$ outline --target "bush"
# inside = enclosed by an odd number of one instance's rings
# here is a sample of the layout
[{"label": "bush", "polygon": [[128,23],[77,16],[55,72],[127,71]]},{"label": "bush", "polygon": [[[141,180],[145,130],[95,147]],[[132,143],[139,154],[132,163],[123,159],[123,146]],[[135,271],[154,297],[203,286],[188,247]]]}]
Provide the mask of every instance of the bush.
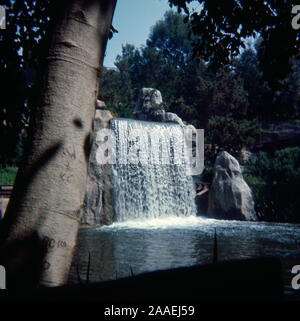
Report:
[{"label": "bush", "polygon": [[273,157],[264,152],[259,153],[255,162],[251,162],[247,162],[248,170],[253,176],[257,176],[263,181],[273,184],[279,183],[290,184],[300,184],[300,147],[287,147],[289,148],[282,149],[275,152]]},{"label": "bush", "polygon": [[251,161],[251,160],[246,163],[247,169],[250,174],[248,175],[259,178],[260,181],[263,182],[267,181],[270,176],[271,167],[272,167],[270,158],[267,154],[266,152],[259,152],[255,161]]},{"label": "bush", "polygon": [[222,150],[226,150],[235,156],[237,156],[243,147],[247,147],[249,148],[253,147],[258,138],[260,134],[260,126],[256,120],[251,121],[243,119],[237,120],[230,116],[214,116],[209,119],[206,135],[208,136],[208,140],[215,145],[218,145]]},{"label": "bush", "polygon": [[300,199],[298,195],[300,186],[300,147],[290,147],[275,152],[273,157],[264,152],[260,152],[255,163],[253,162],[248,163],[248,173],[243,175],[252,190],[256,206],[257,212],[261,219],[267,221],[294,222],[300,223]]},{"label": "bush", "polygon": [[281,184],[249,184],[252,191],[254,197],[256,210],[261,220],[266,221],[285,222],[289,222],[300,223],[300,217],[299,213],[300,205],[300,199],[298,196],[299,185]]},{"label": "bush", "polygon": [[3,167],[5,168],[0,168],[0,185],[13,185],[15,180],[18,169],[17,167]]},{"label": "bush", "polygon": [[289,184],[300,184],[300,147],[290,147],[280,150],[276,151],[272,164],[271,175],[273,175],[273,181],[278,182]]}]

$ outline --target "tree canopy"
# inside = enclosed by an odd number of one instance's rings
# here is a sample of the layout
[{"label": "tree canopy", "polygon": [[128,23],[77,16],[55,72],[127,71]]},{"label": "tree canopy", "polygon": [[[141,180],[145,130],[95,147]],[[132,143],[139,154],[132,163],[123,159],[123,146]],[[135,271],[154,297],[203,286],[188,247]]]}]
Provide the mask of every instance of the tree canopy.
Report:
[{"label": "tree canopy", "polygon": [[164,18],[156,23],[152,28],[145,46],[137,48],[129,44],[124,45],[122,53],[117,58],[115,63],[116,69],[105,70],[100,91],[100,99],[104,100],[112,111],[118,116],[125,117],[131,116],[140,88],[145,87],[153,87],[161,90],[166,110],[177,113],[185,121],[191,123],[197,127],[206,129],[205,136],[206,142],[216,147],[216,152],[221,147],[235,154],[244,147],[252,148],[257,141],[261,128],[272,122],[298,119],[300,104],[299,96],[300,88],[299,65],[293,60],[292,71],[282,81],[283,87],[275,92],[267,83],[261,81],[263,72],[259,63],[259,50],[261,43],[261,38],[257,41],[255,47],[248,47],[237,57],[233,60],[230,66],[222,66],[214,73],[205,62],[196,60],[192,55],[193,41],[188,34],[190,22],[184,23],[184,15],[171,11],[166,12]]},{"label": "tree canopy", "polygon": [[[291,28],[292,8],[296,1],[251,1],[245,0],[215,1],[169,0],[169,4],[177,7],[184,14],[166,13],[164,18],[153,26],[145,46],[137,48],[129,44],[123,46],[123,50],[115,62],[117,70],[104,70],[102,76],[102,88],[100,95],[117,115],[128,117],[131,113],[139,90],[142,86],[155,87],[162,91],[167,110],[178,113],[184,120],[205,128],[212,116],[229,117],[240,120],[243,115],[253,122],[256,118],[261,122],[276,121],[280,119],[296,119],[299,115],[299,39],[299,32]],[[7,8],[7,30],[0,30],[0,68],[4,83],[1,88],[0,125],[1,143],[0,164],[15,163],[21,151],[22,143],[28,131],[28,124],[34,111],[41,93],[40,80],[43,74],[43,58],[47,49],[47,31],[51,25],[50,17],[57,0],[40,0],[16,1],[1,0],[0,4]],[[259,37],[255,48],[247,48],[247,37]],[[196,10],[190,8],[193,3],[199,4]],[[15,94],[11,94],[10,88],[14,88]],[[111,34],[117,31],[111,27]],[[199,57],[197,62],[193,57]]]},{"label": "tree canopy", "polygon": [[[230,0],[226,1],[210,0],[169,0],[170,5],[178,8],[179,12],[183,11],[186,14],[185,21],[189,23],[190,33],[194,36],[193,49],[194,55],[206,61],[209,61],[212,68],[216,69],[223,65],[230,64],[235,56],[237,57],[245,46],[247,37],[255,37],[259,36],[262,40],[259,52],[259,60],[264,79],[268,81],[271,86],[276,88],[280,85],[279,80],[283,79],[292,68],[291,58],[300,58],[300,40],[299,31],[293,29],[291,23],[293,15],[291,10],[297,3],[297,1],[284,0]],[[199,3],[197,10],[192,9],[188,6],[195,1]]]},{"label": "tree canopy", "polygon": [[1,151],[0,156],[0,164],[13,163],[20,156],[22,141],[21,136],[22,130],[28,127],[29,121],[40,94],[39,82],[43,73],[43,64],[42,60],[47,49],[45,36],[50,24],[49,16],[51,4],[50,0],[37,1],[29,0],[25,2],[21,0],[10,1],[1,0],[0,5],[5,6],[6,10],[6,28],[0,31],[0,71],[2,79],[0,109],[0,132],[1,138],[0,147]]}]

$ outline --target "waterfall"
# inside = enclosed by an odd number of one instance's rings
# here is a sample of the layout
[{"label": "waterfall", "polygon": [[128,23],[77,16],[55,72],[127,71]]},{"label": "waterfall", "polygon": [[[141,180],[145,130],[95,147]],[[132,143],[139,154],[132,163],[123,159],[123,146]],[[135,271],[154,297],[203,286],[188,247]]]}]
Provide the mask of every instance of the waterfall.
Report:
[{"label": "waterfall", "polygon": [[121,222],[129,220],[165,217],[174,216],[196,216],[195,193],[192,177],[186,175],[186,167],[183,130],[178,124],[172,123],[162,123],[119,118],[111,120],[111,126],[116,138],[115,150],[116,162],[112,166],[112,179],[114,192],[115,212],[115,221]]}]

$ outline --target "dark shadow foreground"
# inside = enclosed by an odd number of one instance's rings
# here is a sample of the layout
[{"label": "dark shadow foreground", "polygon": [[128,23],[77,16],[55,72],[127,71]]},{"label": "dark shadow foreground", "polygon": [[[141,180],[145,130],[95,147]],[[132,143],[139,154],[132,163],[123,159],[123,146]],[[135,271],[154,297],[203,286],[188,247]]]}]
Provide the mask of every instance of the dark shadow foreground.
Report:
[{"label": "dark shadow foreground", "polygon": [[252,300],[283,300],[283,290],[282,269],[280,260],[275,258],[259,258],[257,259],[239,260],[214,264],[180,268],[151,272],[121,279],[91,284],[50,288],[41,288],[36,290],[14,293],[8,291],[0,291],[0,299],[7,301],[15,300],[30,301],[68,301],[72,300],[85,301],[89,300],[112,303],[121,302],[192,302],[218,300],[235,300],[239,301]]}]

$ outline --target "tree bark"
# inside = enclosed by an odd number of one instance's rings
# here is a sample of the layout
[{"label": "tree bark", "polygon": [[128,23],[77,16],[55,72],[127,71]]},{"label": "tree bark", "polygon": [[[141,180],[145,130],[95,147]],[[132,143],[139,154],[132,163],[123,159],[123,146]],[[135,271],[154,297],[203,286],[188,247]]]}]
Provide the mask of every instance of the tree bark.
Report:
[{"label": "tree bark", "polygon": [[63,285],[67,279],[77,238],[86,183],[90,138],[100,75],[108,34],[117,0],[60,0],[59,18],[55,26],[47,62],[47,67],[41,105],[37,111],[36,126],[31,148],[19,171],[6,215],[0,226],[1,247],[0,256],[0,263],[5,266],[7,274],[7,288],[33,287],[37,285],[48,286]]}]

